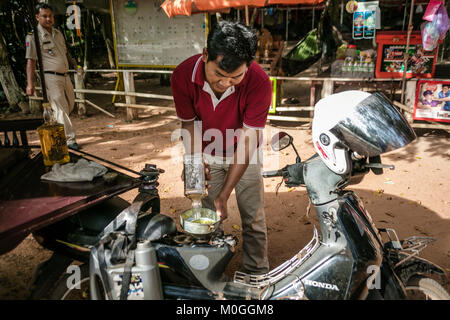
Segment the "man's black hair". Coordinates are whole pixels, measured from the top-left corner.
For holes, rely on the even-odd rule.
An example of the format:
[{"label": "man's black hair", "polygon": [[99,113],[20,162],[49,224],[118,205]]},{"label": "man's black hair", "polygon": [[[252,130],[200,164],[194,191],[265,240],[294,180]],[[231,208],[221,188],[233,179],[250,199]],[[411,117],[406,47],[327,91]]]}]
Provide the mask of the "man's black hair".
[{"label": "man's black hair", "polygon": [[45,3],[41,2],[42,3],[38,3],[35,8],[36,12],[36,14],[39,14],[41,9],[50,9],[53,13],[53,11],[52,7]]},{"label": "man's black hair", "polygon": [[208,61],[215,61],[219,55],[224,57],[218,64],[220,68],[229,73],[233,72],[244,63],[246,63],[248,67],[254,58],[257,48],[257,41],[258,41],[256,33],[249,28],[242,24],[237,22],[221,21],[216,26],[208,35],[207,44]]},{"label": "man's black hair", "polygon": [[445,87],[449,88],[450,90],[450,84],[442,84],[442,88]]},{"label": "man's black hair", "polygon": [[426,97],[428,95],[433,95],[433,92],[431,90],[427,90],[423,92],[423,96]]}]

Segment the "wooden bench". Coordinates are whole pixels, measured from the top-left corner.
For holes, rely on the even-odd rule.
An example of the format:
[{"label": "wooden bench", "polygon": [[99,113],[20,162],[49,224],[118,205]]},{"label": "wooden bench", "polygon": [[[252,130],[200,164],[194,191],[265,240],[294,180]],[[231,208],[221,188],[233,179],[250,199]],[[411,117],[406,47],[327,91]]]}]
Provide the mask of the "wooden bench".
[{"label": "wooden bench", "polygon": [[0,120],[0,132],[4,134],[2,137],[0,133],[0,148],[17,147],[29,147],[27,138],[26,131],[32,130],[36,130],[39,126],[43,124],[44,120],[42,119],[25,119],[21,120]]}]

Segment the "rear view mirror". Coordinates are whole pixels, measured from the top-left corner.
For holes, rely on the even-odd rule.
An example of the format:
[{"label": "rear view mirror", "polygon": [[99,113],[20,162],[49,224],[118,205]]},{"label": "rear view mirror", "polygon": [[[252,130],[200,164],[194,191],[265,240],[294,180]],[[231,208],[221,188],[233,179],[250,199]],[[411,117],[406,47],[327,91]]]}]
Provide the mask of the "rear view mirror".
[{"label": "rear view mirror", "polygon": [[271,142],[271,146],[274,151],[279,151],[284,149],[290,145],[292,144],[293,139],[290,135],[285,132],[279,132],[272,137]]}]

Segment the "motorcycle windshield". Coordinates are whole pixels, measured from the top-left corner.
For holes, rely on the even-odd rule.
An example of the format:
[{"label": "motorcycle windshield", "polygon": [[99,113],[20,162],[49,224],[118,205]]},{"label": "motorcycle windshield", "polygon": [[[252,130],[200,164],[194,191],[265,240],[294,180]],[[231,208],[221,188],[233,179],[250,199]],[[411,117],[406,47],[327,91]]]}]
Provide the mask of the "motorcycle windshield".
[{"label": "motorcycle windshield", "polygon": [[361,155],[369,157],[376,156],[405,146],[416,139],[416,134],[408,123],[401,114],[382,93],[374,93],[356,105],[354,109],[336,125],[330,131],[333,133],[352,150],[357,152]]}]

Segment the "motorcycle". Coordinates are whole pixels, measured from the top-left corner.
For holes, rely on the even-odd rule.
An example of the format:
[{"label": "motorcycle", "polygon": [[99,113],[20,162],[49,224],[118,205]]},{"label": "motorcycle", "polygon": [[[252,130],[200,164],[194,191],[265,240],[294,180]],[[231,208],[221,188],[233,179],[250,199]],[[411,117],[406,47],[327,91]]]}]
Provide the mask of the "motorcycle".
[{"label": "motorcycle", "polygon": [[[60,271],[75,259],[82,262],[80,278],[69,285],[71,274],[67,274],[54,282],[50,299],[84,298],[116,300],[147,299],[192,299],[196,300],[217,299],[296,300],[361,299],[402,299],[409,298],[450,299],[449,295],[435,277],[447,278],[445,272],[441,267],[417,256],[433,239],[429,237],[413,236],[400,241],[394,229],[377,228],[362,202],[355,193],[344,188],[370,172],[381,174],[386,167],[393,170],[393,166],[382,164],[380,155],[364,156],[345,147],[345,170],[331,170],[330,166],[338,162],[327,164],[319,153],[303,162],[293,144],[293,138],[282,131],[271,139],[271,147],[277,151],[293,146],[297,157],[296,162],[279,170],[262,172],[265,178],[281,177],[288,187],[304,186],[317,215],[321,233],[315,228],[310,242],[290,259],[266,274],[256,275],[236,271],[232,280],[223,273],[231,258],[237,245],[237,238],[217,230],[205,236],[196,236],[183,231],[178,231],[172,218],[160,213],[160,201],[157,188],[159,176],[163,171],[155,166],[147,166],[142,174],[143,182],[138,195],[131,205],[122,203],[100,211],[77,218],[80,222],[86,219],[83,231],[72,221],[59,226],[53,226],[40,234],[42,244],[64,245],[65,252],[71,251],[60,265]],[[390,116],[402,120],[400,113],[391,110]],[[326,138],[321,135],[321,141],[327,146]],[[382,106],[395,110],[394,106]],[[335,144],[341,149],[343,144]]]}]

